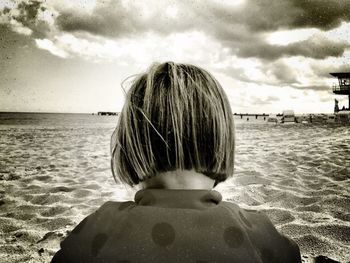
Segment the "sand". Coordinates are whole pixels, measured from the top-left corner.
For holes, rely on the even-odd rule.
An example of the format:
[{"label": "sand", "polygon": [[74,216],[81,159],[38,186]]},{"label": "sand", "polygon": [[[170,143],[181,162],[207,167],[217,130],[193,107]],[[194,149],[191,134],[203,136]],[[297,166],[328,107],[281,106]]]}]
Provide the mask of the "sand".
[{"label": "sand", "polygon": [[[81,115],[32,115],[0,115],[0,258],[6,258],[6,262],[49,262],[53,255],[59,248],[59,243],[82,219],[108,200],[132,200],[137,189],[130,189],[114,183],[109,166],[109,139],[116,122],[116,117]],[[236,124],[237,146],[235,176],[217,187],[225,199],[237,203],[245,208],[262,210],[267,214],[281,232],[293,238],[299,244],[304,262],[346,262],[350,262],[350,158],[350,127],[335,125],[308,125],[298,124],[290,126],[276,125],[269,125],[260,120],[248,123],[238,120]]]}]

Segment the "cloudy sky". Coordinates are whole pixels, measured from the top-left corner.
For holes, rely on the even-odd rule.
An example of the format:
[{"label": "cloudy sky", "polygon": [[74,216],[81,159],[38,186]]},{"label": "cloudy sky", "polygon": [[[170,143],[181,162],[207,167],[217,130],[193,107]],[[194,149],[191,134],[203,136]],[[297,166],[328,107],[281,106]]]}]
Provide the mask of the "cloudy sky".
[{"label": "cloudy sky", "polygon": [[207,69],[220,81],[228,95],[234,112],[268,112],[277,113],[288,108],[298,113],[321,112],[333,112],[334,98],[340,99],[340,106],[347,105],[347,98],[333,96],[331,87],[336,81],[328,72],[350,71],[350,0],[344,0],[148,0],[133,1],[117,0],[72,0],[20,1],[0,0],[0,111],[86,112],[109,111],[119,111],[123,105],[124,95],[121,83],[130,76],[143,71],[154,61],[163,62],[168,60],[195,64]]}]

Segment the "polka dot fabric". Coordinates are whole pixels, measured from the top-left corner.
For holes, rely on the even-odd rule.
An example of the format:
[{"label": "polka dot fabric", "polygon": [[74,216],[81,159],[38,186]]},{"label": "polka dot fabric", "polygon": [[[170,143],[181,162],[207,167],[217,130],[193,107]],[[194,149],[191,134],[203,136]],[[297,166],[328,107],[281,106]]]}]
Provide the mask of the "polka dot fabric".
[{"label": "polka dot fabric", "polygon": [[83,220],[61,244],[61,250],[56,253],[51,262],[179,262],[237,262],[276,262],[291,263],[301,262],[299,248],[294,242],[280,234],[264,214],[254,211],[244,210],[232,203],[222,201],[222,196],[217,191],[201,190],[180,190],[148,189],[137,192],[135,196],[135,202],[108,202],[95,212]]}]

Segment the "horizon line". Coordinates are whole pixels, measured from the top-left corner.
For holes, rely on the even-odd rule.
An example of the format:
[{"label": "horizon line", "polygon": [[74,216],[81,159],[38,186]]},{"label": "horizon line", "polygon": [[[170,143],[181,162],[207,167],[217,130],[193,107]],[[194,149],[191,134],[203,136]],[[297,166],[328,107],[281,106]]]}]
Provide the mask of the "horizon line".
[{"label": "horizon line", "polygon": [[[20,113],[27,114],[81,114],[96,115],[100,112],[105,112],[120,113],[120,111],[107,111],[87,112],[64,112],[44,111],[4,111],[0,110],[0,114],[9,113],[17,113],[22,114]],[[233,115],[248,115],[246,114],[253,115],[259,115],[266,114],[264,115],[275,114],[283,114],[284,109],[280,112],[268,112],[270,113],[262,112],[257,113],[255,112],[240,112],[242,113],[235,112],[231,114]],[[297,114],[334,114],[334,112],[317,112],[319,113],[311,112],[305,112],[301,113],[294,113]]]}]

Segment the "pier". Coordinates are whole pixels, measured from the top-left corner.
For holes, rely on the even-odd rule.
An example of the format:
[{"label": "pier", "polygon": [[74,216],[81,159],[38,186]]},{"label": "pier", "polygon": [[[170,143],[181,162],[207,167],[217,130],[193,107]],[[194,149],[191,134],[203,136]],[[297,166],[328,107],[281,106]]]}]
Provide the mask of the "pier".
[{"label": "pier", "polygon": [[[268,114],[263,113],[261,114],[242,113],[234,113],[234,116],[240,116],[241,119],[243,119],[243,117],[255,117],[255,119],[258,119],[258,117],[264,117],[264,119],[270,115]],[[278,117],[282,116],[282,114],[276,114],[277,118]]]},{"label": "pier", "polygon": [[119,113],[117,112],[107,112],[101,111],[103,112],[98,112],[98,115],[105,116],[118,116]]}]

